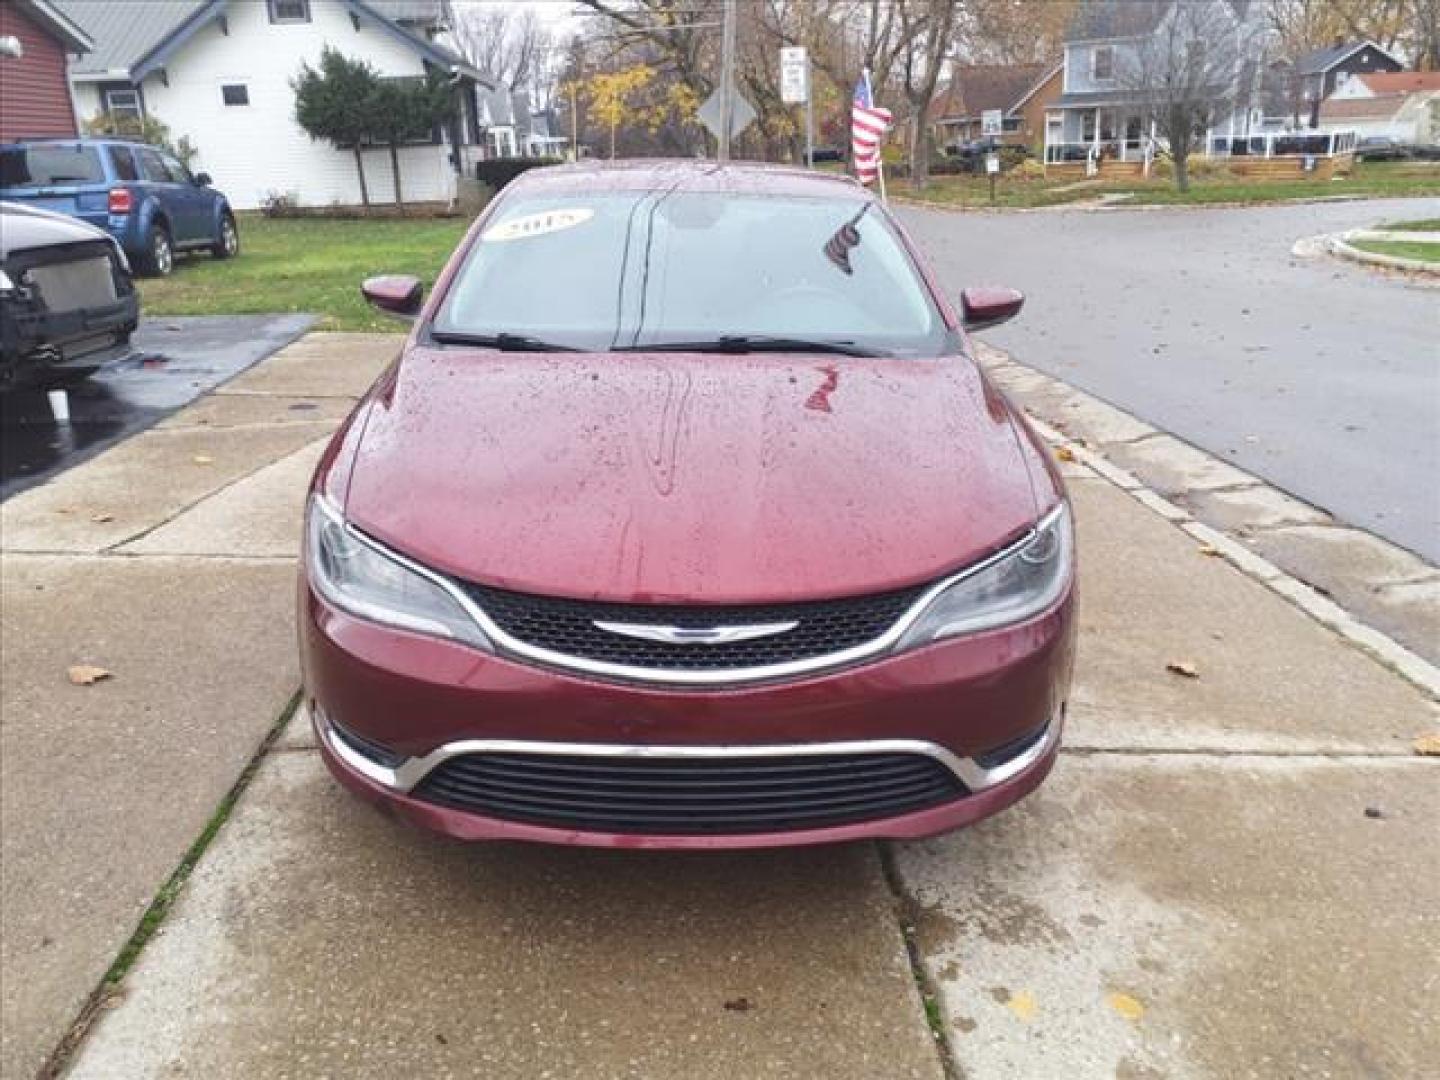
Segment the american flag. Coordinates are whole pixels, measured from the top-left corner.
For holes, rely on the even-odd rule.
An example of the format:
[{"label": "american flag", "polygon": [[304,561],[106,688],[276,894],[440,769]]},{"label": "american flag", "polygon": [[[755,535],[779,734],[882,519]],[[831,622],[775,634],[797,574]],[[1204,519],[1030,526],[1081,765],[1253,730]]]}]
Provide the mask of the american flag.
[{"label": "american flag", "polygon": [[889,110],[874,106],[868,71],[863,73],[855,88],[852,104],[852,154],[856,176],[862,184],[868,185],[874,182],[878,176],[881,162],[880,145],[884,135],[892,121],[892,114]]}]

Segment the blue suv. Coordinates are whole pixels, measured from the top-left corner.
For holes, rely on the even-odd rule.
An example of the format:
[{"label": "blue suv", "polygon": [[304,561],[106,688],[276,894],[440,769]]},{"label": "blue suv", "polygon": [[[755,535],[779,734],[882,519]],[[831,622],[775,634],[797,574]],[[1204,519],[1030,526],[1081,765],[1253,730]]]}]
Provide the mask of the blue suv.
[{"label": "blue suv", "polygon": [[194,174],[172,155],[153,146],[113,139],[40,140],[0,145],[0,198],[77,217],[113,235],[140,272],[160,276],[172,273],[176,252],[205,249],[218,258],[230,258],[239,252],[239,233],[227,199],[211,187],[207,173]]}]

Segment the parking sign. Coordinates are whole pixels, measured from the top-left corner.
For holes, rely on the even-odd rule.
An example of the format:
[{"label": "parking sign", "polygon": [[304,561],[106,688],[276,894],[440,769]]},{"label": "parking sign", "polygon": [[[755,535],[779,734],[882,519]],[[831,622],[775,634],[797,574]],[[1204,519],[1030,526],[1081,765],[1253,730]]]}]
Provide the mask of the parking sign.
[{"label": "parking sign", "polygon": [[786,104],[805,104],[809,97],[809,75],[807,50],[803,47],[786,47],[781,49],[781,91],[782,101]]}]

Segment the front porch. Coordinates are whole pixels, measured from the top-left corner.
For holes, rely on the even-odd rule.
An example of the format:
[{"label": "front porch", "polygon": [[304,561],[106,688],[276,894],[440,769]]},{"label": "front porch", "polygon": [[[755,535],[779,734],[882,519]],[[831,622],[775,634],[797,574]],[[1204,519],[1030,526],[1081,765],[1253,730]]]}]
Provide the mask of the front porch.
[{"label": "front porch", "polygon": [[[1166,150],[1166,144],[1138,111],[1120,105],[1060,108],[1047,112],[1044,162],[1047,178],[1133,178],[1147,176],[1156,157]],[[1358,138],[1356,132],[1251,132],[1249,117],[1239,110],[1223,124],[1207,131],[1202,157],[1223,160],[1236,175],[1260,178],[1328,178],[1338,165],[1351,161]]]}]

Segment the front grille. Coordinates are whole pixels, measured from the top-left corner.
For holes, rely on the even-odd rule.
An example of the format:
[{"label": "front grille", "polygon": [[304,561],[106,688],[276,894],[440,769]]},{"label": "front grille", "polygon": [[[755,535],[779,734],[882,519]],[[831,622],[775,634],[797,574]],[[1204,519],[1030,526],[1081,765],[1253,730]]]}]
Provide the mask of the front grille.
[{"label": "front grille", "polygon": [[[873,641],[887,631],[925,590],[923,586],[853,598],[784,604],[712,606],[640,605],[583,601],[512,592],[475,584],[463,584],[469,595],[508,635],[528,644],[577,658],[641,668],[668,670],[726,670],[765,666],[821,657]],[[799,623],[794,629],[772,636],[725,644],[671,643],[641,640],[603,630],[594,625],[595,620],[690,629],[789,622]]]},{"label": "front grille", "polygon": [[509,821],[562,828],[624,833],[687,835],[783,831],[864,822],[932,807],[965,795],[967,790],[945,766],[928,756],[903,753],[840,754],[778,758],[757,757],[695,760],[508,753],[479,753],[456,756],[433,769],[411,794],[439,805]]}]

